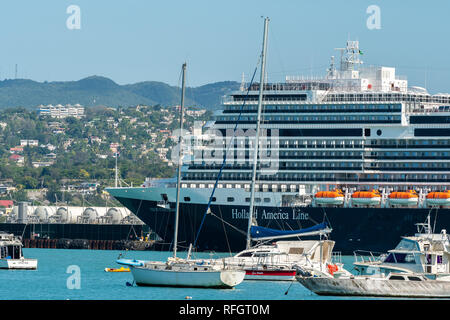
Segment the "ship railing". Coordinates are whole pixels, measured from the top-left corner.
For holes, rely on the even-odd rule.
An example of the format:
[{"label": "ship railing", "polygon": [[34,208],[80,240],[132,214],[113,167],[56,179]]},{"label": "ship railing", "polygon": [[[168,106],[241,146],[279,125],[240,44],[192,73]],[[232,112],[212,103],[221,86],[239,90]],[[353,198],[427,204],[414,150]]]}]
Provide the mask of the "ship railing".
[{"label": "ship railing", "polygon": [[355,262],[364,263],[375,263],[380,262],[384,259],[385,255],[385,253],[377,252],[362,250],[358,250],[354,251],[354,256]]},{"label": "ship railing", "polygon": [[338,251],[334,251],[336,252],[332,252],[332,256],[331,259],[332,263],[336,264],[337,263],[341,264],[342,262],[342,252]]}]

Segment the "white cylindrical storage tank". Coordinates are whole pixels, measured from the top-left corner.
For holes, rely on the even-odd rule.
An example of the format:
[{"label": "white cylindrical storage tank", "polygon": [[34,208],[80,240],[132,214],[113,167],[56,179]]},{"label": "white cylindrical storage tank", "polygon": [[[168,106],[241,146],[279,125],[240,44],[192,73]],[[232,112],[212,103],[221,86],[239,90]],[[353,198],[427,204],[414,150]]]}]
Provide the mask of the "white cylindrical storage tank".
[{"label": "white cylindrical storage tank", "polygon": [[62,223],[67,223],[69,219],[69,217],[67,209],[63,207],[59,207],[56,211],[56,213],[54,217],[55,219],[56,220]]},{"label": "white cylindrical storage tank", "polygon": [[90,208],[85,209],[82,216],[83,223],[91,223],[96,222],[99,216],[98,213],[96,209],[90,207]]},{"label": "white cylindrical storage tank", "polygon": [[110,219],[110,222],[114,224],[116,224],[121,223],[121,222],[125,216],[123,212],[123,211],[118,208],[110,208],[107,213],[107,215]]},{"label": "white cylindrical storage tank", "polygon": [[37,207],[35,207],[33,214],[38,218],[40,222],[47,222],[50,215],[48,212],[48,211],[47,207],[41,206]]}]

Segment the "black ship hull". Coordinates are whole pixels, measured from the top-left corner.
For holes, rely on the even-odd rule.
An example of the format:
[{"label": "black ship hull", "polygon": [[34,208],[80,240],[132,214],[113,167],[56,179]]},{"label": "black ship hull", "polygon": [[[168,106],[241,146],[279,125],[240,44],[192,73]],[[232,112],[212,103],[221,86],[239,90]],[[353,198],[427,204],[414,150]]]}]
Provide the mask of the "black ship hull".
[{"label": "black ship hull", "polygon": [[[394,247],[402,236],[413,235],[418,231],[415,224],[425,222],[427,215],[431,212],[432,224],[437,232],[450,226],[450,209],[446,208],[439,209],[421,208],[381,208],[305,207],[257,207],[256,219],[259,226],[288,230],[308,227],[327,220],[333,230],[329,238],[335,241],[335,250],[347,255],[352,254],[356,250],[366,250],[374,252],[385,252]],[[204,216],[204,222],[198,237],[196,248],[201,251],[232,252],[237,252],[245,249],[248,218],[248,206],[228,205],[211,205],[211,213],[205,216],[206,204],[180,203],[180,208],[178,242],[179,246],[187,248],[189,244],[194,242]],[[119,201],[134,213],[156,233],[162,238],[167,245],[164,249],[169,250],[173,239],[174,223],[174,203],[164,207],[159,206],[153,201],[116,197]]]}]

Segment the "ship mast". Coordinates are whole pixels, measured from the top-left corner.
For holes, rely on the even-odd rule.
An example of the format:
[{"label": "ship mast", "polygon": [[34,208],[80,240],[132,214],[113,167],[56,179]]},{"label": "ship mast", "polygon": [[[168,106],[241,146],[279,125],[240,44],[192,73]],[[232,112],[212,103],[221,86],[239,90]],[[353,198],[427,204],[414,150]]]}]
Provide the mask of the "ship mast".
[{"label": "ship mast", "polygon": [[265,62],[267,46],[267,35],[269,19],[267,16],[264,21],[264,29],[263,44],[261,56],[261,62],[259,94],[257,117],[256,135],[255,140],[253,160],[253,166],[251,186],[250,205],[249,210],[249,214],[247,234],[247,241],[246,246],[247,250],[250,247],[251,243],[250,231],[252,223],[253,218],[254,204],[255,188],[257,168],[258,151],[259,147],[260,125],[263,96],[264,81],[265,75]]},{"label": "ship mast", "polygon": [[179,208],[180,190],[181,178],[182,156],[182,151],[183,153],[182,144],[183,125],[184,119],[184,106],[185,86],[185,82],[186,62],[182,66],[182,90],[181,95],[180,118],[180,125],[179,148],[178,160],[177,179],[176,201],[175,222],[174,234],[173,247],[173,257],[176,258],[177,250],[178,222],[179,224]]}]

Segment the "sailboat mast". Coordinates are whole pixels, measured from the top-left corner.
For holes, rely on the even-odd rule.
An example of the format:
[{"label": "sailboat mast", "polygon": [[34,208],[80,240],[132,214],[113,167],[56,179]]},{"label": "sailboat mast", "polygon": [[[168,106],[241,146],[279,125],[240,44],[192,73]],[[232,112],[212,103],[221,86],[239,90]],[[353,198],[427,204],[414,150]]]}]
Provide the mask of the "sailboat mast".
[{"label": "sailboat mast", "polygon": [[177,250],[177,238],[178,234],[179,214],[180,187],[181,183],[181,178],[182,156],[182,150],[183,152],[182,145],[183,126],[184,118],[184,104],[185,88],[185,84],[186,62],[182,66],[182,90],[181,95],[180,118],[180,124],[179,149],[178,161],[177,178],[176,203],[175,222],[174,234],[173,247],[173,257],[176,258]]},{"label": "sailboat mast", "polygon": [[261,66],[259,94],[257,116],[257,121],[255,143],[254,147],[253,164],[250,201],[249,214],[247,236],[247,241],[246,246],[247,250],[250,247],[251,243],[250,231],[252,223],[254,207],[255,186],[256,180],[257,164],[259,144],[260,128],[260,123],[262,110],[263,92],[264,83],[265,75],[265,62],[267,46],[267,35],[269,19],[267,16],[264,21],[264,29],[263,44],[261,56]]}]

